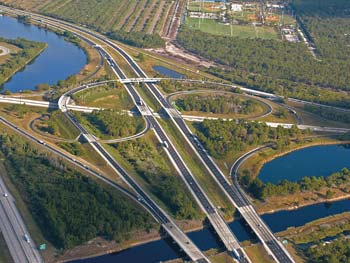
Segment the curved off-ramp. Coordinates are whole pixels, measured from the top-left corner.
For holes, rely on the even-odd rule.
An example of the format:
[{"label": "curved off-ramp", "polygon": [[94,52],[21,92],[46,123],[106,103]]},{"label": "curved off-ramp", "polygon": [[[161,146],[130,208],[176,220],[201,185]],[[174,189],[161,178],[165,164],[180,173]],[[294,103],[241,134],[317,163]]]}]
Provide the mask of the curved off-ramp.
[{"label": "curved off-ramp", "polygon": [[180,91],[169,94],[166,99],[170,105],[172,102],[172,98],[175,96],[192,94],[201,93],[210,93],[223,94],[236,95],[238,96],[251,98],[256,100],[263,105],[267,107],[267,110],[262,114],[245,118],[246,117],[240,117],[236,119],[252,119],[263,118],[271,114],[273,110],[273,108],[270,104],[263,100],[259,98],[246,94],[240,94],[228,91],[214,90],[192,90],[188,91]]}]

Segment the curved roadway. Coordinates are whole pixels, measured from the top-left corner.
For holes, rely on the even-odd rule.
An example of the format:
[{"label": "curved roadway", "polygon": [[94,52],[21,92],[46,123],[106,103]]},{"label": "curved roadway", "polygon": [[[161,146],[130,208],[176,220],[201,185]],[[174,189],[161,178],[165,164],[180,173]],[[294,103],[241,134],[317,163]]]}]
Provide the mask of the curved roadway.
[{"label": "curved roadway", "polygon": [[244,117],[238,118],[241,119],[253,119],[266,117],[270,115],[272,113],[273,109],[271,105],[264,101],[255,97],[248,95],[240,94],[228,91],[212,90],[191,90],[189,91],[180,91],[172,93],[167,95],[167,100],[170,105],[172,104],[172,99],[174,96],[181,95],[191,94],[202,93],[206,93],[227,94],[239,96],[248,97],[256,100],[263,105],[266,106],[267,110],[262,114],[257,116],[253,116],[245,118]]}]

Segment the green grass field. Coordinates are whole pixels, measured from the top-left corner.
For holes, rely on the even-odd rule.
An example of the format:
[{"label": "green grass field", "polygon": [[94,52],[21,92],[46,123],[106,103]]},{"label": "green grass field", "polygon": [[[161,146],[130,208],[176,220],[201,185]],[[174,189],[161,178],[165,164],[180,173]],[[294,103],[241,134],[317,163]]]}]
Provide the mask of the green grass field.
[{"label": "green grass field", "polygon": [[134,106],[132,100],[127,92],[124,87],[115,87],[107,85],[101,85],[101,86],[86,90],[75,94],[74,99],[76,103],[82,106],[97,107],[103,107],[104,109],[127,110],[131,110]]},{"label": "green grass field", "polygon": [[204,32],[212,34],[228,36],[246,38],[257,38],[255,37],[266,39],[278,39],[278,35],[276,31],[273,27],[263,26],[243,25],[227,25],[220,23],[215,20],[211,19],[206,19],[192,18],[188,17],[186,20],[186,25],[193,29],[198,29]]}]

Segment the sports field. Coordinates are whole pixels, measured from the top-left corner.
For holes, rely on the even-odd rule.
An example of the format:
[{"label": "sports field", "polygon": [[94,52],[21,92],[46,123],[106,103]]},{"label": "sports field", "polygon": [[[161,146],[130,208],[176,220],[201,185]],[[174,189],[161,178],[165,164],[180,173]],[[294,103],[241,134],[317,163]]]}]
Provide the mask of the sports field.
[{"label": "sports field", "polygon": [[278,39],[279,37],[277,32],[274,27],[268,26],[253,26],[252,24],[248,25],[229,25],[217,22],[217,21],[212,19],[192,18],[188,17],[186,20],[186,25],[194,29],[200,29],[201,31],[213,34],[228,36],[236,37],[249,38],[257,38],[255,37],[266,39]]}]

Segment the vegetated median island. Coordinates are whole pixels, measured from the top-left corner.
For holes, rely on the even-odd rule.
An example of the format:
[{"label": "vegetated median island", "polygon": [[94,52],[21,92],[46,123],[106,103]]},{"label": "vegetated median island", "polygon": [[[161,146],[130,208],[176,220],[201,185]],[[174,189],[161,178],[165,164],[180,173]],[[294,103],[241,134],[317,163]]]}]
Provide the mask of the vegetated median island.
[{"label": "vegetated median island", "polygon": [[229,94],[224,95],[214,94],[207,94],[195,94],[180,96],[175,100],[176,106],[183,112],[197,113],[198,112],[204,113],[221,114],[238,117],[242,117],[253,116],[251,115],[262,113],[264,110],[263,106],[255,100],[250,98],[245,98],[237,95]]},{"label": "vegetated median island", "polygon": [[121,138],[126,137],[137,134],[143,130],[145,126],[143,118],[140,116],[131,116],[126,112],[110,109],[108,110],[99,110],[94,111],[90,114],[83,113],[83,114],[75,112],[75,114],[79,120],[91,130],[93,134],[100,138]]},{"label": "vegetated median island", "polygon": [[349,55],[350,32],[348,30],[350,23],[350,15],[346,11],[350,6],[349,1],[339,0],[330,1],[294,0],[293,5],[296,10],[304,27],[309,33],[316,45],[317,59],[312,56],[304,43],[294,43],[254,38],[246,38],[218,36],[191,29],[183,26],[178,35],[178,41],[184,48],[204,57],[215,61],[220,64],[227,66],[226,69],[218,68],[212,68],[208,71],[218,76],[248,87],[275,93],[284,96],[293,97],[332,105],[336,105],[349,108],[350,97],[345,95],[338,90],[349,91],[350,79],[347,68],[350,68]]},{"label": "vegetated median island", "polygon": [[168,160],[164,159],[166,155],[161,145],[152,143],[151,141],[156,141],[156,137],[147,135],[147,142],[145,138],[141,138],[136,140],[118,143],[113,145],[125,162],[140,178],[152,194],[157,197],[174,217],[179,220],[190,220],[199,219],[201,215],[200,215],[198,206],[184,184],[181,179],[172,168],[169,164]]},{"label": "vegetated median island", "polygon": [[72,248],[96,237],[100,236],[108,240],[113,240],[120,242],[130,238],[130,232],[138,230],[149,230],[155,226],[152,217],[130,200],[115,190],[84,175],[68,166],[58,158],[46,152],[42,152],[19,136],[7,134],[3,129],[0,133],[0,147],[5,167],[12,182],[18,190],[45,238],[49,241],[58,249],[67,249]]},{"label": "vegetated median island", "polygon": [[0,43],[3,42],[11,45],[16,47],[18,49],[14,52],[10,52],[10,54],[0,65],[0,85],[7,81],[11,76],[24,67],[39,55],[46,48],[47,44],[39,42],[30,41],[22,38],[13,39],[8,39],[0,38]]}]

